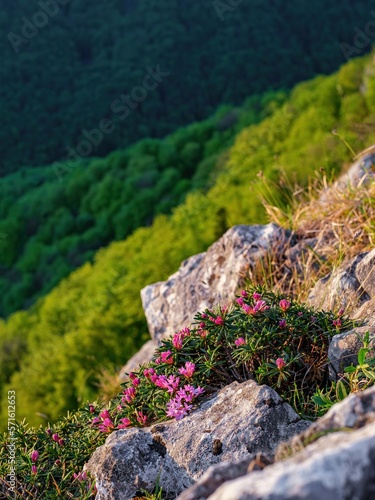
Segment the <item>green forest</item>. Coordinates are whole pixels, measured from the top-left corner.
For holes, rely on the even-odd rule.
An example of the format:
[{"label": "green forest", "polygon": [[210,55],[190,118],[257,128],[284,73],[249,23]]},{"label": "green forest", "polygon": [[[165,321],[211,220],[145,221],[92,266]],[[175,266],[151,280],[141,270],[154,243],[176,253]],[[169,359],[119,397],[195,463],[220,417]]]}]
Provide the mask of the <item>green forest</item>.
[{"label": "green forest", "polygon": [[[354,47],[355,27],[364,27],[369,20],[370,11],[375,8],[375,0],[318,0],[312,1],[248,0],[238,3],[207,0],[158,0],[108,0],[96,3],[88,0],[8,0],[2,2],[0,17],[0,47],[2,58],[0,69],[2,125],[0,131],[0,177],[23,168],[37,167],[73,158],[80,158],[85,166],[88,156],[101,157],[144,138],[163,138],[181,126],[206,119],[221,105],[238,106],[249,96],[272,90],[289,89],[296,83],[319,74],[329,74],[349,57],[363,54],[371,48],[368,36]],[[16,299],[10,299],[8,311],[20,306]],[[62,210],[63,225],[69,225],[70,215]],[[35,168],[35,182],[43,182],[43,175]],[[33,284],[26,280],[20,287],[33,290]],[[91,133],[101,127],[105,129],[101,137]],[[94,225],[85,219],[79,222],[86,228]],[[150,74],[157,74],[152,83],[144,79]],[[90,241],[84,244],[92,250],[98,248]],[[58,267],[69,269],[71,265],[60,262]],[[91,144],[82,145],[88,136],[92,138]],[[33,228],[28,228],[25,233],[33,237]],[[343,42],[355,49],[342,47]],[[96,163],[96,173],[102,168]]]},{"label": "green forest", "polygon": [[[20,188],[15,208],[26,223],[32,225],[23,212],[38,214],[38,204],[48,208],[44,216],[40,207],[38,230],[34,230],[35,244],[20,240],[14,243],[23,249],[32,248],[35,256],[42,247],[58,246],[63,240],[68,248],[75,237],[77,262],[67,260],[68,268],[83,264],[26,310],[17,312],[0,322],[0,349],[2,409],[5,413],[5,394],[9,387],[17,391],[18,419],[25,417],[33,424],[55,420],[68,409],[73,409],[98,395],[98,382],[102,368],[116,372],[149,336],[138,293],[143,286],[166,278],[179,267],[182,260],[205,249],[234,224],[266,223],[267,217],[261,202],[262,195],[288,212],[287,188],[281,190],[278,181],[281,174],[305,186],[310,176],[322,175],[321,169],[329,176],[338,174],[352,160],[354,155],[373,143],[375,138],[375,66],[371,55],[350,61],[332,76],[319,76],[298,85],[291,92],[267,93],[235,108],[222,108],[212,118],[180,130],[161,141],[147,140],[102,159],[92,159],[86,168],[75,168],[65,174],[61,183],[48,177],[54,170],[35,169],[36,185],[23,169],[16,174],[28,188],[28,194]],[[141,194],[152,196],[148,190],[163,179],[166,185],[152,211],[143,214],[131,227],[115,222],[118,213],[127,220],[125,200],[119,198],[122,189],[137,191],[134,201],[141,211]],[[91,219],[99,241],[87,249],[81,233],[74,224],[80,218],[83,228]],[[19,275],[26,276],[28,272],[26,256],[17,261]],[[126,238],[90,254],[99,246],[115,238]],[[5,180],[10,200],[14,199],[14,186]],[[84,198],[91,188],[90,182],[96,183],[91,197]],[[55,284],[47,278],[43,284],[47,289]],[[96,228],[111,231],[105,238]],[[78,212],[72,212],[73,220],[69,217],[69,206]],[[8,238],[1,243],[6,248]],[[70,195],[71,202],[63,201]],[[54,265],[48,271],[53,274]]]}]

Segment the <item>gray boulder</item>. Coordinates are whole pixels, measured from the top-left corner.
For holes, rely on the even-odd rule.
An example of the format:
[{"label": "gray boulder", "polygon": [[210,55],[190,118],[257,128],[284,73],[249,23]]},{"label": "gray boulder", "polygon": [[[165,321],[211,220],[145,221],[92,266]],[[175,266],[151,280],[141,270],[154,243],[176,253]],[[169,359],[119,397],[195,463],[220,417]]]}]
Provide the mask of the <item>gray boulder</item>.
[{"label": "gray boulder", "polygon": [[336,405],[321,419],[300,435],[292,439],[289,443],[283,444],[276,454],[280,457],[292,455],[292,457],[275,463],[259,471],[255,471],[240,478],[224,483],[210,496],[208,500],[295,500],[299,499],[320,500],[367,500],[375,497],[375,471],[373,464],[375,453],[375,387],[366,391],[352,395],[342,402]]},{"label": "gray boulder", "polygon": [[330,361],[330,378],[335,380],[337,374],[343,374],[344,368],[350,365],[357,365],[357,356],[360,349],[363,345],[363,338],[368,330],[370,334],[370,342],[369,346],[371,350],[368,355],[372,358],[375,354],[374,350],[375,344],[375,328],[366,326],[364,327],[359,327],[344,333],[334,336],[330,344],[328,352],[328,357]]},{"label": "gray boulder", "polygon": [[357,309],[371,299],[371,294],[373,287],[365,273],[369,271],[370,263],[375,263],[375,250],[368,253],[362,253],[358,255],[353,259],[325,277],[319,280],[309,295],[308,301],[311,306],[320,309],[330,310],[342,308],[353,311]]},{"label": "gray boulder", "polygon": [[272,246],[273,251],[277,251],[278,246],[283,248],[292,234],[273,224],[264,226],[256,225],[252,226],[238,225],[230,229],[204,253],[191,257],[182,263],[180,269],[166,281],[153,284],[146,287],[141,291],[141,297],[151,337],[157,345],[160,340],[189,325],[197,312],[220,304],[225,305],[233,300],[240,285],[250,276],[252,271],[261,258],[265,257]]},{"label": "gray boulder", "polygon": [[253,381],[248,381],[241,384],[236,382],[224,388],[204,402],[188,416],[179,421],[167,421],[149,428],[129,429],[112,433],[103,445],[95,451],[86,467],[95,477],[98,490],[97,500],[129,500],[141,489],[153,490],[157,480],[165,492],[176,496],[199,479],[211,465],[227,462],[239,461],[260,452],[270,455],[279,443],[306,429],[310,424],[300,419],[290,406],[281,399],[274,390],[266,386],[260,386]]}]

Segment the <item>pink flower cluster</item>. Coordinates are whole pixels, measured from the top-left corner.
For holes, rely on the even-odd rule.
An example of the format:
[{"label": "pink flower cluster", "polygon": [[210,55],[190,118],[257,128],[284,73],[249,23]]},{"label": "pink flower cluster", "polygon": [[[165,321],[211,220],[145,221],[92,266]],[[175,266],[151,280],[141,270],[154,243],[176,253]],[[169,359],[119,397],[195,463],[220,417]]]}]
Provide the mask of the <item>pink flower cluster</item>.
[{"label": "pink flower cluster", "polygon": [[196,365],[194,363],[190,362],[186,362],[185,365],[185,367],[181,367],[178,371],[179,373],[187,378],[191,378],[193,375],[194,374]]},{"label": "pink flower cluster", "polygon": [[174,334],[173,338],[172,339],[172,343],[176,350],[181,350],[183,345],[183,341],[185,337],[190,335],[190,329],[188,328],[184,328],[179,332]]},{"label": "pink flower cluster", "polygon": [[31,467],[31,471],[32,475],[36,475],[37,473],[37,467],[35,464],[37,461],[39,457],[39,453],[37,450],[33,450],[30,456],[32,463],[33,463]]},{"label": "pink flower cluster", "polygon": [[240,337],[236,339],[234,343],[235,343],[235,345],[239,347],[240,346],[246,344],[246,342],[244,338],[242,337]]},{"label": "pink flower cluster", "polygon": [[333,326],[334,326],[339,329],[342,325],[340,318],[336,319],[338,320],[333,320]]},{"label": "pink flower cluster", "polygon": [[237,298],[236,301],[245,312],[246,314],[254,316],[258,313],[263,312],[269,309],[269,307],[263,299],[262,301],[262,297],[258,292],[254,292],[252,296],[254,302],[253,307],[245,303],[244,298],[248,298],[248,293],[244,289],[241,293],[242,297]]},{"label": "pink flower cluster", "polygon": [[180,379],[179,377],[175,377],[174,375],[167,376],[163,375],[159,375],[158,377],[157,375],[154,381],[155,385],[165,390],[167,390],[168,393],[173,394],[177,391],[179,385]]},{"label": "pink flower cluster", "polygon": [[98,425],[99,430],[104,433],[110,433],[114,428],[115,427],[111,417],[110,413],[107,409],[102,411],[99,415],[99,417],[94,417],[92,421],[92,426]]},{"label": "pink flower cluster", "polygon": [[158,357],[155,361],[156,364],[166,363],[164,364],[173,364],[174,362],[173,356],[171,351],[169,349],[168,351],[162,352],[160,354],[159,359]]},{"label": "pink flower cluster", "polygon": [[184,388],[180,389],[177,393],[175,397],[170,400],[167,404],[167,414],[170,418],[174,418],[178,420],[182,419],[191,410],[193,405],[191,404],[194,399],[195,398],[203,393],[204,389],[200,387],[195,388],[190,385],[185,385]]}]

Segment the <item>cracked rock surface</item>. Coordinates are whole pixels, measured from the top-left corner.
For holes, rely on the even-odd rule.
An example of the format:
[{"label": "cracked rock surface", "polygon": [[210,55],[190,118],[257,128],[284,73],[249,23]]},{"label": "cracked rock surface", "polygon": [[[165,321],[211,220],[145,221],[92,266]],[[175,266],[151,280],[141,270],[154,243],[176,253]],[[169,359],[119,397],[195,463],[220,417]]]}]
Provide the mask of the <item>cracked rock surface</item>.
[{"label": "cracked rock surface", "polygon": [[97,499],[129,500],[142,488],[152,492],[158,478],[163,491],[176,496],[199,479],[210,466],[221,463],[239,461],[253,456],[260,452],[271,454],[280,442],[288,439],[306,429],[310,424],[299,417],[290,406],[281,399],[274,390],[266,386],[259,386],[254,380],[240,383],[235,382],[225,387],[204,402],[188,416],[179,421],[168,421],[145,428],[116,431],[109,436],[104,445],[96,450],[86,467],[95,476],[98,490]]}]

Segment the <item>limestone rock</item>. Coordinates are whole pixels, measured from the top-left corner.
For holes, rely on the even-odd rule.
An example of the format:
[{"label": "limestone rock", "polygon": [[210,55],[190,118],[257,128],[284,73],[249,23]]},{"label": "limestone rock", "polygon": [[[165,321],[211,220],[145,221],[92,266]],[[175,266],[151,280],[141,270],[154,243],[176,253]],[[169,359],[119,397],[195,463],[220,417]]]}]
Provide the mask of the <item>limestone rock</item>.
[{"label": "limestone rock", "polygon": [[192,257],[183,262],[179,270],[166,281],[147,286],[140,292],[151,336],[156,343],[184,327],[189,326],[194,316],[197,312],[220,304],[224,305],[233,300],[237,291],[243,280],[260,259],[266,255],[271,246],[274,250],[278,245],[283,246],[290,237],[290,233],[273,224],[263,226],[257,225],[251,226],[239,225],[231,228],[215,243],[204,253]]},{"label": "limestone rock", "polygon": [[350,309],[351,311],[355,311],[374,296],[375,288],[375,249],[370,252],[359,254],[353,259],[317,282],[310,294],[308,300],[310,305],[316,308],[321,308],[327,310],[342,308]]},{"label": "limestone rock", "polygon": [[[328,357],[330,361],[330,376],[334,381],[336,378],[336,374],[343,373],[345,367],[352,364],[357,365],[357,356],[360,349],[363,345],[362,339],[368,330],[370,334],[370,348],[375,348],[375,329],[366,326],[364,327],[359,327],[349,331],[334,336],[330,344],[328,352]],[[369,355],[373,357],[375,353],[370,351]]]},{"label": "limestone rock", "polygon": [[98,490],[97,500],[129,500],[142,488],[152,491],[160,474],[159,483],[164,492],[177,495],[197,480],[211,465],[226,462],[238,461],[260,452],[271,453],[279,443],[306,429],[311,424],[300,419],[291,407],[280,398],[274,390],[266,386],[259,386],[255,381],[248,381],[241,384],[236,382],[224,388],[204,402],[188,416],[179,421],[170,421],[155,425],[149,428],[123,430],[112,433],[103,446],[95,451],[86,467],[95,476]]},{"label": "limestone rock", "polygon": [[308,430],[292,440],[301,443],[300,451],[291,458],[271,465],[260,471],[256,471],[234,480],[225,483],[210,496],[209,500],[288,500],[292,499],[327,500],[333,499],[342,500],[367,500],[375,497],[375,471],[373,464],[375,453],[375,387],[363,392],[350,396],[341,403],[337,404],[319,421],[311,426]]},{"label": "limestone rock", "polygon": [[360,187],[363,183],[367,182],[372,178],[374,178],[375,152],[375,146],[371,146],[359,154],[356,158],[356,160],[347,172],[341,176],[334,185],[334,188],[345,189],[349,185],[352,187]]}]

